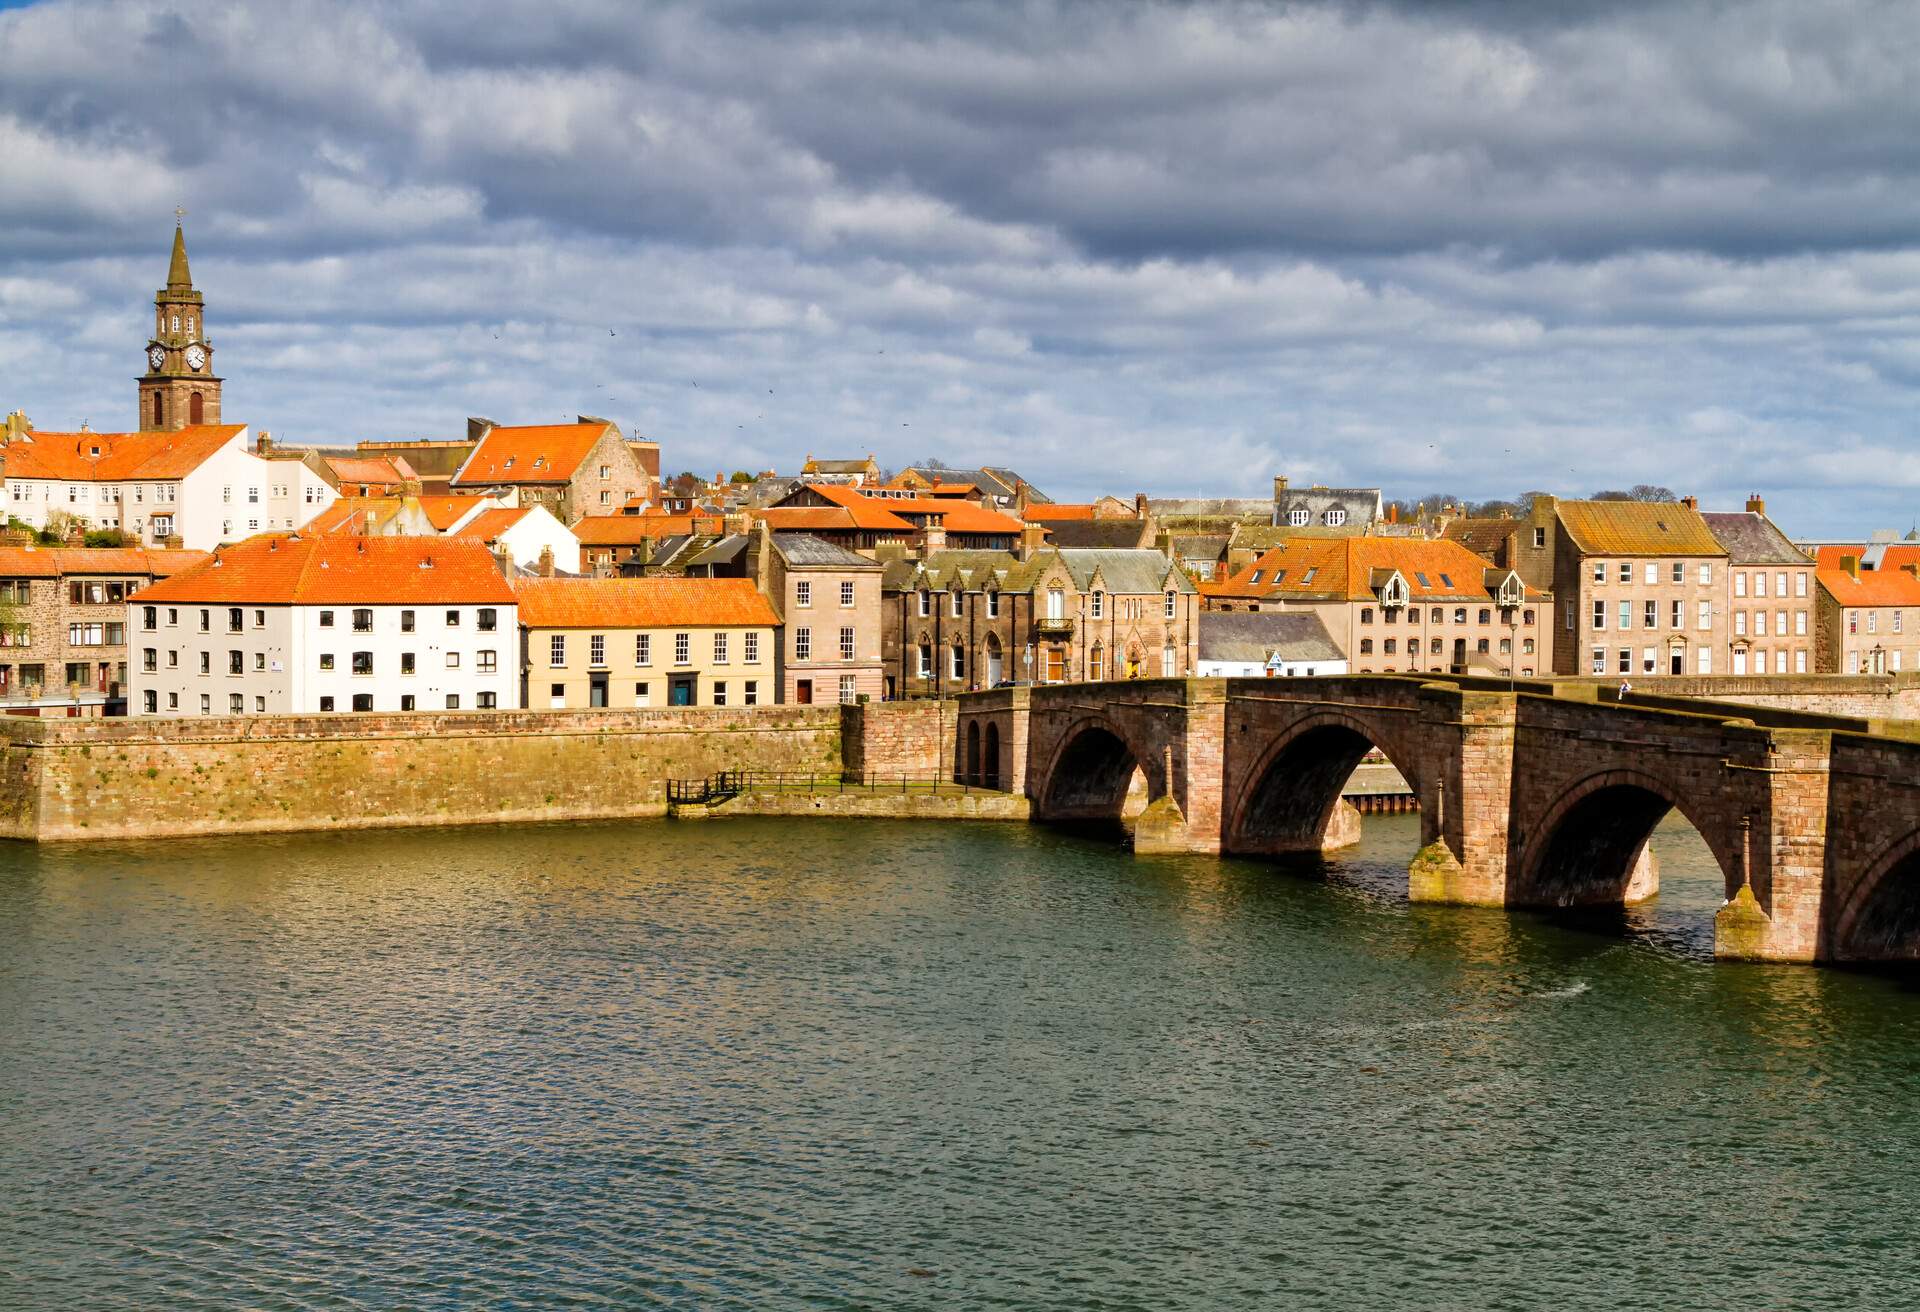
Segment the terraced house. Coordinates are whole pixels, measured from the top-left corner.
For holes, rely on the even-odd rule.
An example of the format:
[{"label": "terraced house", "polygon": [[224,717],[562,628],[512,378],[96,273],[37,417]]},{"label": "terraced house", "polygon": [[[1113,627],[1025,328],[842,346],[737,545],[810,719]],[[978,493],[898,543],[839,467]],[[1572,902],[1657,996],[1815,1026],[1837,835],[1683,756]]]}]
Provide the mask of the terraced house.
[{"label": "terraced house", "polygon": [[542,505],[568,525],[585,514],[609,515],[634,498],[650,495],[652,482],[616,423],[583,415],[575,424],[501,426],[479,419],[470,424],[478,442],[450,479],[449,491],[465,495],[517,488],[520,505]]},{"label": "terraced house", "polygon": [[1027,557],[1000,551],[931,552],[924,560],[890,560],[883,578],[884,645],[888,697],[943,696],[1011,681],[1065,682],[1190,675],[1198,663],[1198,593],[1193,583],[1164,553],[1154,550],[1044,550]]},{"label": "terraced house", "polygon": [[1551,596],[1527,587],[1516,572],[1494,566],[1457,543],[1445,540],[1358,537],[1341,539],[1300,538],[1267,551],[1227,581],[1200,585],[1209,609],[1224,611],[1307,611],[1315,614],[1354,673],[1468,672],[1525,677],[1550,670],[1553,646]]},{"label": "terraced house", "polygon": [[1562,674],[1620,675],[1711,674],[1730,672],[1734,666],[1727,613],[1729,555],[1690,497],[1679,502],[1559,501],[1541,498],[1554,517],[1553,570],[1559,609],[1553,669]]},{"label": "terraced house", "polygon": [[488,548],[470,539],[264,534],[218,552],[204,563],[134,593],[123,609],[130,651],[130,714],[167,716],[515,709],[520,705],[517,598]]},{"label": "terraced house", "polygon": [[748,578],[644,578],[522,578],[514,582],[524,634],[523,669],[525,705],[536,708],[773,705],[779,698],[778,620],[772,606]]}]

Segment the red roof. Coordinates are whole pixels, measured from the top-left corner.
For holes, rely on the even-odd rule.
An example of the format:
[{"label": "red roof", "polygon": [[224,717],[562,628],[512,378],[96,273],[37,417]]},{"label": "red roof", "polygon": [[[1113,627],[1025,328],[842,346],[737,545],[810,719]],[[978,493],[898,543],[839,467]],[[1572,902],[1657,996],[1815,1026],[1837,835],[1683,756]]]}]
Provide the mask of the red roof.
[{"label": "red roof", "polygon": [[4,448],[4,473],[11,478],[86,481],[164,480],[182,478],[245,430],[245,425],[206,425],[185,427],[177,431],[120,433],[32,431],[25,439],[17,438]]},{"label": "red roof", "polygon": [[423,495],[415,498],[429,524],[438,531],[445,532],[483,501],[475,496]]},{"label": "red roof", "polygon": [[317,514],[302,527],[301,532],[312,535],[361,533],[365,531],[367,514],[371,512],[380,520],[398,511],[401,504],[399,498],[387,497],[354,498],[343,497],[335,500]]},{"label": "red roof", "polygon": [[514,595],[489,550],[467,539],[400,537],[319,537],[296,534],[262,534],[216,552],[211,560],[140,591],[136,601],[267,605],[514,604]]},{"label": "red roof", "polygon": [[1091,503],[1032,503],[1024,509],[1024,518],[1029,522],[1056,520],[1091,520],[1095,518],[1095,506]]},{"label": "red roof", "polygon": [[565,483],[572,480],[582,462],[613,424],[593,423],[490,428],[452,480],[455,486]]},{"label": "red roof", "polygon": [[484,511],[458,528],[456,536],[491,543],[532,511],[532,507],[498,507]]},{"label": "red roof", "polygon": [[775,626],[779,621],[769,602],[749,579],[652,577],[637,579],[519,578],[512,586],[519,599],[521,622],[530,628],[617,628]]},{"label": "red roof", "polygon": [[911,531],[914,525],[902,517],[909,515],[928,517],[941,523],[948,532],[1007,535],[1017,536],[1023,527],[1020,520],[957,498],[911,497],[870,497],[853,488],[839,485],[807,485],[811,491],[849,511],[856,527]]},{"label": "red roof", "polygon": [[328,455],[323,458],[331,470],[341,482],[383,486],[396,485],[418,477],[404,460],[386,456],[344,456]]},{"label": "red roof", "polygon": [[615,514],[584,517],[571,526],[571,530],[582,545],[635,545],[642,541],[698,533],[718,533],[722,522],[719,516],[673,515],[637,515]]},{"label": "red roof", "polygon": [[191,550],[131,548],[49,548],[30,546],[0,546],[0,577],[51,577],[94,574],[145,575],[161,579],[211,559],[208,552]]},{"label": "red roof", "polygon": [[1886,545],[1883,556],[1874,569],[1860,569],[1857,577],[1840,567],[1842,556],[1863,557],[1870,548],[1866,545],[1820,546],[1817,555],[1816,580],[1842,607],[1920,606],[1920,578],[1913,571],[1920,568],[1920,545]]},{"label": "red roof", "polygon": [[[1334,538],[1299,537],[1261,554],[1253,563],[1218,584],[1201,584],[1204,595],[1229,597],[1367,600],[1375,596],[1376,572],[1398,571],[1405,581],[1413,601],[1491,599],[1485,579],[1493,565],[1454,541],[1374,537]],[[1529,588],[1528,597],[1543,595]]]}]

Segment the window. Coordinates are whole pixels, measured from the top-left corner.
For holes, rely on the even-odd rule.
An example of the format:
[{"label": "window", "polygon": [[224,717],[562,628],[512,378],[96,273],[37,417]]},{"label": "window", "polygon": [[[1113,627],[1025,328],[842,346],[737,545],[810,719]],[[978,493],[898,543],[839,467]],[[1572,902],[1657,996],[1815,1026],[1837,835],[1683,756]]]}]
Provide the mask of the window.
[{"label": "window", "polygon": [[744,687],[743,704],[750,706],[758,704],[758,682],[754,680],[745,681]]},{"label": "window", "polygon": [[228,624],[229,632],[239,632],[243,631],[244,615],[242,608],[234,607],[228,609]]},{"label": "window", "polygon": [[1359,645],[1360,653],[1364,655],[1369,655],[1373,653],[1373,639],[1369,637],[1367,638],[1362,638]]},{"label": "window", "polygon": [[1046,618],[1050,620],[1064,619],[1064,594],[1062,589],[1056,586],[1048,589],[1046,603]]},{"label": "window", "polygon": [[931,644],[923,641],[917,646],[917,677],[924,680],[932,678],[933,652]]},{"label": "window", "polygon": [[1478,653],[1483,654],[1489,653],[1489,640],[1486,638],[1481,638],[1477,640],[1476,649]]},{"label": "window", "polygon": [[416,698],[414,694],[408,693],[400,696],[400,709],[404,712],[412,711],[416,709]]},{"label": "window", "polygon": [[[1754,636],[1767,636],[1767,612],[1763,609],[1754,611]],[[1898,617],[1896,613],[1896,622]]]},{"label": "window", "polygon": [[750,664],[757,664],[759,660],[759,633],[755,631],[749,631],[744,634],[743,641],[744,648],[743,657],[744,662]]},{"label": "window", "polygon": [[318,659],[318,666],[321,671],[332,671],[335,667],[334,655],[331,653],[320,653]]},{"label": "window", "polygon": [[1629,674],[1632,670],[1632,650],[1627,648],[1620,648],[1617,654],[1617,671],[1622,674]]},{"label": "window", "polygon": [[1364,625],[1370,625],[1374,623],[1374,613],[1372,607],[1363,607],[1360,612],[1359,618],[1359,622]]},{"label": "window", "polygon": [[264,628],[266,621],[266,613],[264,609],[255,609],[253,613],[253,626],[256,628]]},{"label": "window", "polygon": [[1389,655],[1396,654],[1397,650],[1397,640],[1393,638],[1386,638],[1382,645],[1383,654]]},{"label": "window", "polygon": [[713,664],[727,664],[729,659],[729,652],[728,633],[724,631],[714,633],[712,642],[713,650]]},{"label": "window", "polygon": [[1326,525],[1330,527],[1338,527],[1344,524],[1346,517],[1345,509],[1333,508],[1326,511],[1323,518]]},{"label": "window", "polygon": [[1164,617],[1168,619],[1177,618],[1177,594],[1173,591],[1167,591],[1164,595]]},{"label": "window", "polygon": [[497,672],[497,652],[491,648],[476,652],[476,667],[479,672],[489,674]]},{"label": "window", "polygon": [[1000,596],[997,592],[989,590],[986,595],[987,617],[996,620],[1000,615]]},{"label": "window", "polygon": [[[201,714],[211,714],[211,694],[202,693],[199,700],[199,709]],[[323,699],[322,710],[331,710],[330,699]]]},{"label": "window", "polygon": [[962,616],[964,595],[961,591],[956,588],[949,593],[949,612],[952,617],[958,618]]},{"label": "window", "polygon": [[322,609],[319,613],[319,627],[324,628],[330,628],[334,626],[334,611]]},{"label": "window", "polygon": [[811,608],[811,582],[807,580],[797,580],[794,593],[796,607],[803,608]]},{"label": "window", "polygon": [[712,699],[711,704],[717,707],[727,705],[727,684],[723,681],[715,681],[712,687]]},{"label": "window", "polygon": [[460,668],[461,662],[461,653],[458,651],[448,651],[446,654],[445,667],[448,669],[456,669]]},{"label": "window", "polygon": [[1697,582],[1701,585],[1710,585],[1712,581],[1712,565],[1708,563],[1702,563],[1698,566],[1697,575]]},{"label": "window", "polygon": [[497,709],[497,693],[492,691],[482,691],[477,694],[477,708],[485,710]]},{"label": "window", "polygon": [[143,692],[143,708],[146,714],[158,714],[158,701],[157,690],[149,689]]},{"label": "window", "polygon": [[1104,594],[1100,591],[1095,591],[1090,594],[1089,601],[1089,612],[1092,619],[1102,619],[1104,615]]},{"label": "window", "polygon": [[1807,655],[1806,650],[1802,649],[1795,652],[1795,673],[1803,674],[1807,672]]},{"label": "window", "polygon": [[1767,597],[1767,575],[1765,571],[1755,571],[1753,578],[1753,596],[1758,597]]},{"label": "window", "polygon": [[[1442,607],[1431,607],[1429,617],[1431,622],[1436,624],[1444,622],[1445,613]],[[1417,622],[1419,615],[1417,608],[1408,611],[1408,622]]]},{"label": "window", "polygon": [[1738,597],[1745,597],[1747,593],[1747,575],[1743,572],[1736,572],[1732,575],[1733,589],[1733,596]]},{"label": "window", "polygon": [[1631,628],[1631,602],[1622,598],[1618,604],[1618,627],[1623,631]]},{"label": "window", "polygon": [[1747,613],[1744,609],[1733,612],[1734,630],[1735,635],[1744,636],[1747,632]]},{"label": "window", "polygon": [[1564,628],[1571,633],[1576,627],[1576,605],[1574,601],[1568,600],[1563,603]]},{"label": "window", "polygon": [[645,706],[650,704],[650,685],[645,682],[636,682],[635,687],[635,706]]},{"label": "window", "polygon": [[1685,603],[1677,598],[1671,604],[1671,628],[1680,629],[1684,628],[1684,621]]},{"label": "window", "polygon": [[1799,597],[1806,597],[1808,588],[1808,575],[1803,572],[1797,572],[1794,576],[1794,596]]},{"label": "window", "polygon": [[456,710],[460,709],[460,695],[456,693],[450,693],[446,695],[445,702],[446,709],[451,710]]},{"label": "window", "polygon": [[265,672],[267,667],[266,653],[263,651],[255,653],[254,668],[255,672]]},{"label": "window", "polygon": [[1162,653],[1161,672],[1163,677],[1175,677],[1179,673],[1178,666],[1178,650],[1171,642],[1163,647]]},{"label": "window", "polygon": [[415,631],[415,610],[405,609],[400,612],[400,630],[404,633],[411,633]]},{"label": "window", "polygon": [[857,701],[857,686],[856,677],[852,675],[842,675],[839,680],[839,699],[842,704],[851,704]]},{"label": "window", "polygon": [[450,609],[445,612],[445,626],[451,628],[461,626],[461,612],[456,609]]},{"label": "window", "polygon": [[1644,581],[1650,585],[1657,584],[1659,580],[1659,569],[1656,562],[1646,562],[1644,570]]},{"label": "window", "polygon": [[635,642],[635,664],[642,667],[650,665],[651,659],[651,651],[650,634],[642,633],[636,635]]},{"label": "window", "polygon": [[611,506],[611,492],[606,490],[599,491],[599,504],[603,506]]},{"label": "window", "polygon": [[1650,599],[1643,602],[1643,627],[1650,629],[1658,628],[1658,602]]},{"label": "window", "polygon": [[1491,611],[1487,608],[1481,608],[1478,612],[1478,624],[1485,626],[1491,622]]},{"label": "window", "polygon": [[1685,575],[1683,562],[1674,562],[1671,567],[1671,582],[1675,584],[1684,584]]},{"label": "window", "polygon": [[158,670],[158,650],[153,648],[145,648],[142,655],[143,669],[150,672]]},{"label": "window", "polygon": [[357,608],[352,611],[352,627],[354,632],[363,633],[372,631],[373,625],[373,611],[369,608]]},{"label": "window", "polygon": [[259,488],[256,486],[249,488],[247,499],[250,504],[258,504],[260,497]]},{"label": "window", "polygon": [[1696,648],[1697,658],[1697,672],[1703,675],[1712,674],[1712,667],[1711,648],[1703,645]]},{"label": "window", "polygon": [[492,632],[497,630],[498,624],[498,613],[496,608],[480,608],[477,612],[477,628],[483,632]]},{"label": "window", "polygon": [[403,652],[400,657],[400,674],[405,675],[412,675],[416,673],[416,654],[412,652]]},{"label": "window", "polygon": [[1596,560],[1593,565],[1592,582],[1604,584],[1607,580],[1606,566],[1604,561]]},{"label": "window", "polygon": [[[1437,655],[1443,651],[1443,642],[1441,638],[1436,637],[1430,640],[1429,651]],[[1409,642],[1409,652],[1417,651],[1418,640],[1414,639]],[[1482,650],[1484,650],[1484,640],[1482,640]]]},{"label": "window", "polygon": [[166,622],[169,627],[177,627],[179,620],[179,609],[171,606],[167,611],[167,617]]},{"label": "window", "polygon": [[931,613],[930,593],[922,589],[917,595],[918,613],[919,617],[928,617]]},{"label": "window", "polygon": [[677,632],[674,639],[674,665],[683,666],[690,663],[690,634],[685,632]]},{"label": "window", "polygon": [[1603,631],[1607,628],[1606,619],[1606,604],[1603,600],[1595,599],[1592,604],[1592,628],[1596,631]]},{"label": "window", "polygon": [[563,667],[566,663],[566,639],[564,634],[555,634],[550,636],[549,643],[549,655],[550,667],[556,668]]},{"label": "window", "polygon": [[1311,519],[1310,512],[1302,508],[1295,508],[1288,513],[1288,524],[1294,527],[1303,527],[1309,524]]},{"label": "window", "polygon": [[158,626],[158,608],[154,606],[145,606],[143,610],[143,622],[142,626],[145,631],[155,631]]},{"label": "window", "polygon": [[1646,674],[1652,674],[1656,672],[1657,652],[1656,648],[1648,647],[1642,649],[1642,671]]},{"label": "window", "polygon": [[238,650],[229,650],[229,674],[234,675],[243,674],[245,669],[244,660],[244,653]]},{"label": "window", "polygon": [[201,651],[199,654],[199,673],[202,675],[209,675],[211,671],[210,651]]},{"label": "window", "polygon": [[222,490],[222,503],[230,503],[232,499],[232,489],[231,485],[225,485]]},{"label": "window", "polygon": [[1709,601],[1703,600],[1698,603],[1696,622],[1696,628],[1703,631],[1711,629],[1712,617],[1712,607]]},{"label": "window", "polygon": [[170,650],[167,652],[168,662],[168,667],[172,669],[177,669],[179,665],[179,657],[180,653],[176,650]]},{"label": "window", "polygon": [[842,580],[839,585],[840,605],[844,608],[852,608],[855,604],[855,583],[850,580]]},{"label": "window", "polygon": [[361,651],[352,653],[352,673],[357,676],[371,676],[373,672],[373,654],[369,651]]},{"label": "window", "polygon": [[949,679],[955,681],[959,681],[965,679],[965,656],[963,647],[957,641],[950,646],[950,666]]},{"label": "window", "polygon": [[1467,620],[1467,609],[1464,607],[1455,607],[1453,614],[1453,621],[1457,624],[1464,624]]},{"label": "window", "polygon": [[1807,612],[1803,610],[1794,612],[1794,630],[1795,636],[1804,636],[1807,631]]},{"label": "window", "polygon": [[237,714],[244,714],[245,707],[244,696],[239,693],[232,693],[229,699],[229,705],[230,713]]},{"label": "window", "polygon": [[590,666],[603,668],[606,664],[606,642],[604,634],[591,634],[589,640],[589,658]]},{"label": "window", "polygon": [[855,659],[855,629],[851,627],[842,627],[839,631],[839,642],[838,646],[840,659],[849,661]]},{"label": "window", "polygon": [[1873,634],[1877,632],[1878,611],[1873,610],[1866,611],[1866,633]]},{"label": "window", "polygon": [[809,627],[802,626],[793,630],[794,648],[794,659],[804,661],[811,659],[811,636]]}]

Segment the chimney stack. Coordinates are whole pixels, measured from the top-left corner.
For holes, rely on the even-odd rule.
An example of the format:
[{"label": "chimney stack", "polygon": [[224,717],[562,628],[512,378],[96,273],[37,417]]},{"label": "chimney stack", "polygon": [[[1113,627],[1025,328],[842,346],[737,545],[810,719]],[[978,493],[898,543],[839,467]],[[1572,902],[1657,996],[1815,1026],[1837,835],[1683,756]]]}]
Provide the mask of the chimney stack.
[{"label": "chimney stack", "polygon": [[1022,561],[1032,559],[1043,546],[1045,541],[1046,531],[1041,524],[1028,522],[1023,525],[1020,535],[1016,554]]},{"label": "chimney stack", "polygon": [[1134,500],[1135,517],[1143,520],[1147,518],[1148,512],[1148,498],[1144,492],[1138,492]]},{"label": "chimney stack", "polygon": [[1851,577],[1857,580],[1860,572],[1860,559],[1858,555],[1849,553],[1840,557],[1840,568]]},{"label": "chimney stack", "polygon": [[1758,493],[1750,495],[1746,503],[1746,512],[1764,516],[1766,512],[1765,501]]},{"label": "chimney stack", "polygon": [[1288,476],[1274,476],[1273,483],[1273,499],[1277,502],[1282,499],[1288,489],[1289,483]]},{"label": "chimney stack", "polygon": [[263,456],[268,454],[272,448],[272,440],[270,432],[263,430],[256,435],[256,453]]},{"label": "chimney stack", "polygon": [[1690,495],[1681,497],[1681,504],[1691,510],[1698,511],[1698,500],[1697,496]]},{"label": "chimney stack", "polygon": [[538,559],[536,568],[539,575],[544,578],[553,578],[555,573],[555,561],[551,546],[543,546]]}]

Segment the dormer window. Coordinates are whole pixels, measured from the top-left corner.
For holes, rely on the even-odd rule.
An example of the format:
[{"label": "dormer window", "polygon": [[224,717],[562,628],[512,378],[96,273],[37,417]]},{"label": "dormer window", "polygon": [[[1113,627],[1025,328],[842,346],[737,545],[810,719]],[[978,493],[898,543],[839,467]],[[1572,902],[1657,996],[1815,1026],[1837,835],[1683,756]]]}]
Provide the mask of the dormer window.
[{"label": "dormer window", "polygon": [[1341,508],[1333,508],[1326,511],[1324,515],[1324,522],[1329,527],[1338,527],[1344,524],[1346,520],[1346,511]]},{"label": "dormer window", "polygon": [[510,469],[514,467],[516,457],[510,455],[504,460],[503,468]]},{"label": "dormer window", "polygon": [[1408,600],[1405,580],[1395,573],[1383,586],[1381,594],[1381,605],[1388,608],[1404,606]]},{"label": "dormer window", "polygon": [[1288,523],[1294,527],[1306,527],[1310,522],[1310,512],[1304,509],[1293,509],[1288,516]]}]

